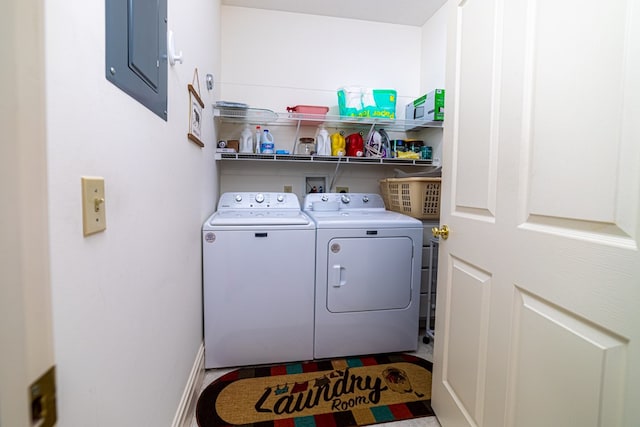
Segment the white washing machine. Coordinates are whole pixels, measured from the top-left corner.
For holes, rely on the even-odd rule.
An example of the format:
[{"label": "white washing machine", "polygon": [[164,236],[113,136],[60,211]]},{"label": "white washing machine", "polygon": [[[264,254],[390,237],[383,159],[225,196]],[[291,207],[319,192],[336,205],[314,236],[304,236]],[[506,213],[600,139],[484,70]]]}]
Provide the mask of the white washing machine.
[{"label": "white washing machine", "polygon": [[423,230],[421,221],[402,214],[386,210],[381,195],[354,193],[345,194],[333,193],[306,195],[303,208],[316,223],[316,270],[314,358],[321,358],[417,350],[418,343],[421,261]]},{"label": "white washing machine", "polygon": [[315,227],[313,221],[302,211],[295,193],[224,193],[220,198],[217,211],[204,223],[202,232],[205,356],[205,368],[213,368],[308,360],[313,358],[314,309]]}]

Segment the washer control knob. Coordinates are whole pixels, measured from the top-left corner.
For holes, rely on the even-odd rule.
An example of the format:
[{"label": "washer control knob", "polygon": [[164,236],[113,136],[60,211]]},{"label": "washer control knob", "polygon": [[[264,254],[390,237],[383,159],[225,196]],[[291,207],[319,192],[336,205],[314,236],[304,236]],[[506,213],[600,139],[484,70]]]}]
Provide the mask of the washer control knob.
[{"label": "washer control knob", "polygon": [[369,201],[369,197],[366,195],[364,195],[362,200],[363,200],[364,203],[368,203]]},{"label": "washer control knob", "polygon": [[325,194],[321,196],[321,200],[324,202],[328,201],[329,197]]},{"label": "washer control knob", "polygon": [[255,200],[257,203],[261,203],[263,202],[265,198],[264,199],[264,194],[260,193],[259,193],[255,195]]},{"label": "washer control knob", "polygon": [[284,202],[284,196],[282,194],[278,194],[277,197],[277,201],[281,203]]},{"label": "washer control knob", "polygon": [[242,196],[239,194],[238,193],[235,197],[235,201],[237,202],[241,202],[242,200]]},{"label": "washer control knob", "polygon": [[341,197],[341,201],[346,204],[350,203],[350,198],[345,194],[344,193]]}]

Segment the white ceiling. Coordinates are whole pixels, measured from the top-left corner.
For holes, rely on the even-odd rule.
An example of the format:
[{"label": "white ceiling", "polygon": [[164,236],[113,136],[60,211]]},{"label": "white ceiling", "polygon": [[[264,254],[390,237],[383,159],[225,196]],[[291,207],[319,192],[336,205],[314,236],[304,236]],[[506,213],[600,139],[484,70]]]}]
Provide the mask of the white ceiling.
[{"label": "white ceiling", "polygon": [[326,16],[356,19],[414,26],[422,26],[447,0],[222,0],[223,5],[236,6],[301,13]]}]

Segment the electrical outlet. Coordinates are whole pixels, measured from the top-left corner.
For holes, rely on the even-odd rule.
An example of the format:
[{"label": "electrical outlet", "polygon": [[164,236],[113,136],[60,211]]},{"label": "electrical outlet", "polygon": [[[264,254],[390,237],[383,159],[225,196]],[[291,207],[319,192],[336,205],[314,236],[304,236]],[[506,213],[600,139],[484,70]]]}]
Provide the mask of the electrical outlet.
[{"label": "electrical outlet", "polygon": [[286,193],[290,193],[294,192],[292,190],[292,186],[290,185],[284,185],[284,192]]},{"label": "electrical outlet", "polygon": [[100,177],[82,177],[82,196],[83,218],[83,234],[86,236],[102,231],[106,229],[105,195],[104,188],[104,178]]},{"label": "electrical outlet", "polygon": [[341,186],[336,186],[336,192],[339,193],[349,193],[349,187]]}]

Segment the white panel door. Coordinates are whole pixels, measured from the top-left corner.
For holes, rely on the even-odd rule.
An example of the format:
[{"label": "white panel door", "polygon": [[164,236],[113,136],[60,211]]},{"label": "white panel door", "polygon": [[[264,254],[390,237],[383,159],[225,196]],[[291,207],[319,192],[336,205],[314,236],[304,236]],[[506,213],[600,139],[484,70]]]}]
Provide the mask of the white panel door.
[{"label": "white panel door", "polygon": [[0,286],[0,427],[53,426],[56,420],[55,391],[39,380],[46,373],[53,374],[55,365],[53,344],[52,309],[49,269],[49,227],[48,223],[45,95],[44,2],[29,0],[3,0],[0,4],[0,26],[2,33],[0,48],[3,58],[2,78],[0,82],[0,126],[2,132],[0,147]]},{"label": "white panel door", "polygon": [[640,1],[498,0],[450,0],[446,112],[441,223],[450,226],[449,238],[440,242],[439,274],[434,357],[433,407],[443,427],[462,426],[560,426],[640,426],[640,157]]}]

